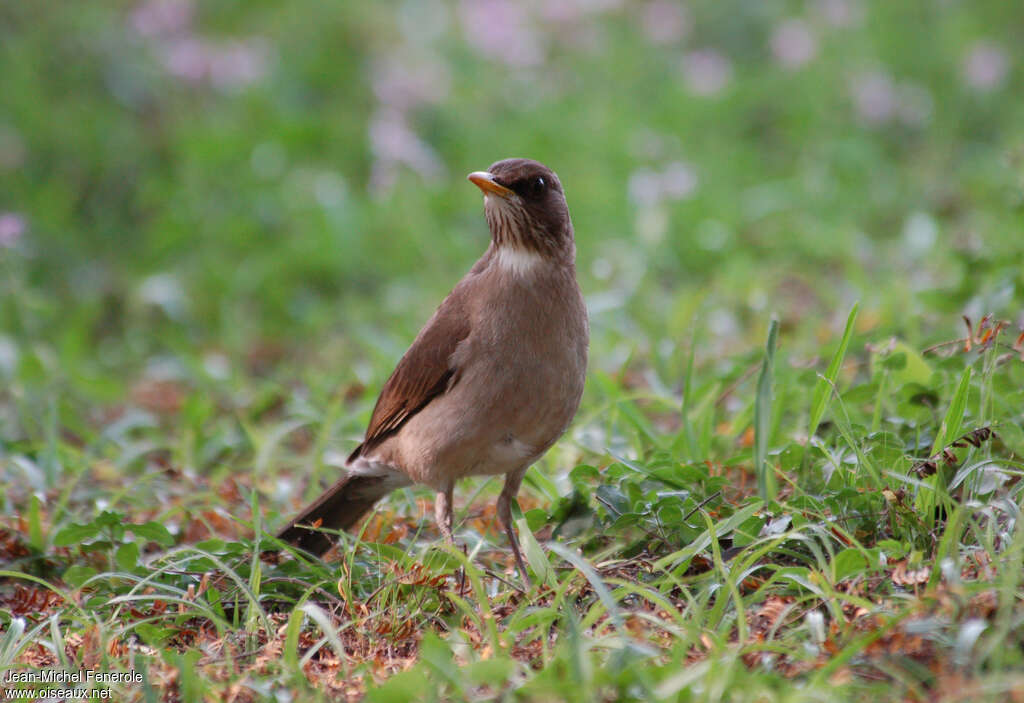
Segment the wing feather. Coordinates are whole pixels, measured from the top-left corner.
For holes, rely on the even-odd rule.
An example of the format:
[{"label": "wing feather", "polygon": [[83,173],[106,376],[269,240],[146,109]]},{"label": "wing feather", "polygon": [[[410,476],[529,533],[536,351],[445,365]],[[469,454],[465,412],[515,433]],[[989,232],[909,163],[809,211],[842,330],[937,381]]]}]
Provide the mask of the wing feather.
[{"label": "wing feather", "polygon": [[377,401],[363,443],[349,455],[349,462],[373,448],[400,429],[402,425],[434,399],[448,390],[458,378],[452,357],[459,344],[469,336],[471,327],[460,290],[456,289],[444,301],[413,342],[385,384]]}]

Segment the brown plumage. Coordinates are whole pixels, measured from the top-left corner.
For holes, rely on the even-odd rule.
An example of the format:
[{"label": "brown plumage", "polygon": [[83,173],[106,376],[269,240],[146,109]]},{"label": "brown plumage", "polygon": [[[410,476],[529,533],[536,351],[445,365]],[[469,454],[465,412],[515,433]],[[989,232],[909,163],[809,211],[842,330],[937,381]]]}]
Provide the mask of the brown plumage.
[{"label": "brown plumage", "polygon": [[526,470],[562,435],[577,410],[584,384],[588,339],[586,311],[576,280],[573,229],[558,176],[536,161],[512,158],[494,163],[487,172],[470,173],[469,179],[484,191],[485,213],[491,233],[491,245],[424,326],[383,387],[363,442],[348,456],[347,474],[279,532],[279,538],[320,555],[332,545],[331,537],[308,526],[348,529],[385,493],[412,482],[429,485],[437,491],[436,517],[443,536],[451,542],[453,484],[465,475],[506,475],[496,509],[524,578],[527,574],[511,522],[511,506]]}]

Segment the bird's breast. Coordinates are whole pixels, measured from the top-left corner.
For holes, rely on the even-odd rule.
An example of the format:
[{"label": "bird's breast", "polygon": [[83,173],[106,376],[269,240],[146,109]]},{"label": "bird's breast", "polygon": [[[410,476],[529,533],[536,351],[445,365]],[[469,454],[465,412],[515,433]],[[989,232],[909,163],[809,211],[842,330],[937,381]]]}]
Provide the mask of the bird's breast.
[{"label": "bird's breast", "polygon": [[531,275],[503,276],[502,285],[493,287],[473,326],[474,332],[468,340],[468,355],[474,368],[465,370],[477,376],[489,390],[494,399],[493,413],[507,416],[510,424],[531,429],[533,438],[540,439],[546,432],[559,436],[576,410],[582,393],[586,367],[588,335],[586,311],[572,272],[559,271],[545,272],[541,269]]},{"label": "bird's breast", "polygon": [[488,269],[473,282],[478,288],[466,296],[475,303],[469,312],[471,333],[458,346],[450,361],[456,372],[452,386],[410,419],[394,440],[402,469],[416,481],[441,486],[444,481],[469,475],[509,473],[533,462],[561,436],[577,410],[583,390],[587,358],[588,333],[585,308],[572,272],[550,271],[545,275],[512,276],[506,269]]}]

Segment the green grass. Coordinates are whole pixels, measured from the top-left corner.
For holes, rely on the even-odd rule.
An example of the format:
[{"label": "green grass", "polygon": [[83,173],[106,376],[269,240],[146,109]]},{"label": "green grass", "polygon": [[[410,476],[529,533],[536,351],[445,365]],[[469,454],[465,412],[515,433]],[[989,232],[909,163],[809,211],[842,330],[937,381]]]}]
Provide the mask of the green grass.
[{"label": "green grass", "polygon": [[[567,20],[535,13],[529,22],[545,63],[524,69],[478,49],[463,33],[467,4],[440,4],[424,14],[416,3],[205,3],[175,28],[139,34],[128,2],[61,8],[23,2],[0,10],[0,210],[23,224],[0,242],[0,671],[51,668],[140,673],[142,682],[104,684],[116,700],[666,700],[670,701],[1011,700],[1024,695],[1024,481],[1023,237],[1024,147],[1020,8],[996,0],[963,4],[853,2],[850,24],[832,24],[821,4],[690,2],[689,33],[659,44],[644,32],[645,2],[583,11]],[[274,529],[338,473],[338,462],[359,440],[379,388],[423,321],[486,244],[479,196],[462,176],[507,155],[532,155],[559,171],[576,225],[580,275],[592,319],[591,363],[583,405],[568,435],[525,477],[518,523],[535,583],[523,592],[492,510],[499,481],[467,480],[456,492],[458,551],[445,548],[433,525],[430,492],[408,488],[389,497],[329,563],[272,557]],[[216,46],[258,46],[264,73],[243,86],[175,79],[160,59],[183,36]],[[369,132],[395,109],[445,168],[432,173],[401,167],[388,187]],[[772,34],[795,15],[817,39],[813,58],[793,71],[772,59]],[[709,48],[730,60],[721,92],[699,96],[687,85],[686,57]],[[965,79],[970,60],[989,45],[1005,60],[1006,73],[987,90]],[[875,123],[856,108],[866,82],[892,111]],[[686,182],[686,167],[697,177],[692,193],[645,199],[657,189]],[[389,84],[389,58],[414,87]]]}]

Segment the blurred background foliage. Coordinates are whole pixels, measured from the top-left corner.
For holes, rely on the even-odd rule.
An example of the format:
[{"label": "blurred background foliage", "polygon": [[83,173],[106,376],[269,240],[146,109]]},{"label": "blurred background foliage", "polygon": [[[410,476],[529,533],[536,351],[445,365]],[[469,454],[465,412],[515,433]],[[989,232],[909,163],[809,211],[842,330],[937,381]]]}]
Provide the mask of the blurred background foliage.
[{"label": "blurred background foliage", "polygon": [[[142,650],[104,647],[137,637],[164,652],[161,666],[186,699],[236,698],[252,653],[256,609],[223,611],[217,587],[205,590],[209,560],[158,551],[176,543],[216,552],[258,591],[259,608],[308,587],[374,614],[332,622],[360,650],[348,681],[358,688],[412,665],[377,700],[409,700],[443,677],[455,697],[480,698],[480,683],[573,700],[644,698],[703,700],[733,692],[770,699],[931,700],[946,694],[988,701],[1020,685],[1020,468],[1024,373],[1018,336],[1024,324],[1024,7],[1020,0],[414,0],[367,2],[320,0],[0,0],[0,515],[0,564],[89,593],[25,630],[50,591],[0,588],[1,659],[83,643],[73,661],[135,668]],[[576,226],[579,273],[593,324],[589,383],[574,428],[527,477],[519,499],[528,527],[562,559],[579,550],[613,586],[631,633],[610,649],[600,602],[575,570],[560,568],[558,596],[544,602],[495,593],[503,615],[480,623],[472,668],[462,617],[484,614],[482,591],[438,619],[450,566],[434,554],[428,492],[402,489],[384,502],[346,562],[332,565],[242,560],[259,517],[270,530],[337,473],[362,432],[381,383],[437,303],[488,245],[480,194],[464,176],[508,156],[533,156],[560,173]],[[472,561],[506,569],[508,554],[482,480],[457,492],[457,532]],[[305,607],[289,620],[287,644],[252,659],[257,686],[318,684],[307,663],[327,640],[297,640]],[[759,503],[753,469],[778,468],[779,502]],[[654,615],[670,598],[671,627],[635,636],[633,614]],[[771,317],[779,317],[779,356],[757,382]],[[111,596],[155,586],[153,609],[138,613]],[[213,646],[175,601],[232,635]],[[873,693],[839,693],[857,670]],[[508,635],[538,649],[501,649],[497,621]],[[959,469],[941,452],[964,431]],[[974,350],[964,351],[962,314],[974,321]],[[263,673],[264,654],[284,652],[282,668]],[[337,659],[318,682],[335,690]],[[496,538],[490,560],[480,551],[486,535]],[[979,324],[989,312],[1009,326]]]},{"label": "blurred background foliage", "polygon": [[702,330],[698,361],[760,346],[771,312],[781,316],[784,332],[807,325],[821,339],[837,334],[853,300],[862,300],[861,329],[948,339],[964,313],[1020,319],[1024,166],[1023,5],[1002,0],[761,2],[582,0],[554,3],[489,0],[395,2],[112,0],[92,3],[3,2],[0,16],[0,377],[56,384],[115,399],[138,373],[159,373],[169,355],[201,376],[282,369],[285,376],[315,373],[330,384],[381,377],[443,295],[487,245],[480,198],[463,176],[502,157],[527,155],[553,166],[565,184],[577,231],[580,273],[593,315],[595,367],[615,371],[637,350],[676,370],[694,329]]}]

